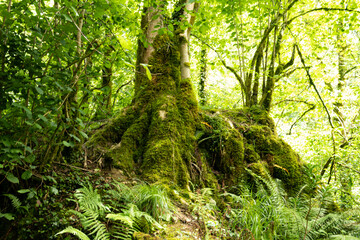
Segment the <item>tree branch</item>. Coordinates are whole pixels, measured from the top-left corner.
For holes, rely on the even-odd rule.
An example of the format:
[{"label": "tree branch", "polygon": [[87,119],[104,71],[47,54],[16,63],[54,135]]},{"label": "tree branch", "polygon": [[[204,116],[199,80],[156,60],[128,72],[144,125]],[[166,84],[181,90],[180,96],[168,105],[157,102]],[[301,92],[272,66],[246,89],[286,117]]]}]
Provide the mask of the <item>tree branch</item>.
[{"label": "tree branch", "polygon": [[310,85],[312,85],[322,104],[327,114],[328,118],[331,128],[335,129],[331,119],[331,116],[328,109],[325,104],[325,103],[322,98],[313,80],[307,67],[306,66],[305,61],[300,50],[299,46],[296,43],[296,48],[302,63],[306,71],[307,75],[308,76]]},{"label": "tree branch", "polygon": [[296,19],[309,13],[317,11],[342,11],[355,12],[360,13],[360,11],[355,9],[333,8],[329,8],[325,7],[323,8],[317,8],[309,10],[294,17],[288,21],[288,25],[289,24]]}]

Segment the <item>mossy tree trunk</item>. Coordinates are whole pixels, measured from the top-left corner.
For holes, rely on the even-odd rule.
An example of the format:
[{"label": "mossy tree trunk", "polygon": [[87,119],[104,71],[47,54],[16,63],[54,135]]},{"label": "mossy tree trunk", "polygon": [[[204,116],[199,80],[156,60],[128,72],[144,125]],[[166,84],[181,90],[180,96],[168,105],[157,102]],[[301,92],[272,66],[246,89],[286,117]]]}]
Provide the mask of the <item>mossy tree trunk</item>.
[{"label": "mossy tree trunk", "polygon": [[139,39],[138,44],[134,97],[131,105],[126,108],[120,115],[93,136],[87,144],[97,152],[101,152],[104,160],[111,160],[113,164],[130,174],[136,172],[148,181],[161,181],[172,182],[183,187],[187,186],[189,178],[189,167],[194,153],[196,122],[198,115],[198,107],[196,97],[190,81],[189,41],[190,29],[180,30],[184,26],[191,26],[195,18],[189,14],[196,10],[196,4],[185,1],[180,1],[177,6],[181,6],[180,10],[173,14],[173,18],[179,18],[170,20],[174,26],[174,30],[171,34],[163,31],[169,18],[164,16],[166,1],[156,6],[145,6],[141,24],[143,32]]},{"label": "mossy tree trunk", "polygon": [[207,76],[207,50],[204,46],[201,50],[200,55],[200,67],[199,86],[199,91],[200,105],[204,106],[206,103],[206,97],[205,88]]}]

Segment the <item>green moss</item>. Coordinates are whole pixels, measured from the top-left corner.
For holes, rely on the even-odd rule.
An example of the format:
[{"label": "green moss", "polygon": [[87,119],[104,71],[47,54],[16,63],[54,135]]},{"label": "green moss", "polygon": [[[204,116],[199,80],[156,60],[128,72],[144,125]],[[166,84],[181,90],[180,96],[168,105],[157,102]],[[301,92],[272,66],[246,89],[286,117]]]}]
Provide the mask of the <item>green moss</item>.
[{"label": "green moss", "polygon": [[274,161],[274,177],[281,179],[284,183],[287,189],[295,191],[304,184],[305,180],[305,175],[302,170],[302,164],[298,155],[293,151],[289,145],[279,138],[278,141],[273,143]]},{"label": "green moss", "polygon": [[[284,182],[285,187],[289,190],[300,188],[303,183],[302,165],[300,161],[299,157],[290,146],[281,139],[274,134],[272,130],[268,126],[264,125],[252,125],[244,134],[247,140],[248,144],[251,144],[256,152],[259,154],[261,159],[265,161],[269,164],[269,169],[273,176],[280,179]],[[253,159],[244,159],[248,162],[253,162]],[[250,153],[252,147],[247,147],[247,148]]]},{"label": "green moss", "polygon": [[244,172],[244,146],[243,139],[241,135],[238,131],[234,129],[227,130],[224,140],[224,146],[222,150],[222,154],[220,162],[220,168],[219,170],[225,173],[225,178],[228,185],[233,185],[240,181],[241,177]]},{"label": "green moss", "polygon": [[261,177],[265,179],[267,179],[269,175],[268,171],[269,167],[268,163],[264,161],[260,161],[248,165],[248,167],[252,172]]},{"label": "green moss", "polygon": [[255,163],[259,161],[261,159],[259,155],[255,150],[254,145],[245,143],[244,146],[245,146],[244,155],[244,160],[248,163]]},{"label": "green moss", "polygon": [[135,232],[133,235],[133,239],[136,240],[160,240],[160,238],[155,236],[152,236],[148,234],[140,232]]},{"label": "green moss", "polygon": [[209,164],[214,170],[219,172],[218,179],[228,185],[233,186],[246,178],[243,173],[245,167],[248,167],[258,174],[264,177],[267,170],[272,176],[281,179],[288,190],[298,189],[302,185],[304,180],[302,170],[302,165],[298,156],[292,149],[292,148],[277,136],[274,127],[273,121],[264,110],[258,107],[253,107],[240,110],[212,111],[205,114],[201,114],[204,123],[197,130],[204,133],[199,136],[200,146],[205,149]]},{"label": "green moss", "polygon": [[142,147],[144,143],[144,139],[143,137],[146,133],[149,123],[149,117],[147,113],[143,113],[125,132],[122,137],[120,143],[114,145],[107,151],[106,156],[112,160],[114,166],[119,168],[129,173],[134,171],[134,164],[140,161],[142,152]]},{"label": "green moss", "polygon": [[271,130],[272,132],[276,134],[275,131],[275,124],[273,120],[269,115],[267,111],[265,111],[262,107],[254,105],[256,106],[249,107],[251,108],[246,107],[242,109],[227,110],[223,111],[223,114],[230,119],[238,124],[238,127],[241,127],[244,123],[252,125],[256,125],[268,126]]}]

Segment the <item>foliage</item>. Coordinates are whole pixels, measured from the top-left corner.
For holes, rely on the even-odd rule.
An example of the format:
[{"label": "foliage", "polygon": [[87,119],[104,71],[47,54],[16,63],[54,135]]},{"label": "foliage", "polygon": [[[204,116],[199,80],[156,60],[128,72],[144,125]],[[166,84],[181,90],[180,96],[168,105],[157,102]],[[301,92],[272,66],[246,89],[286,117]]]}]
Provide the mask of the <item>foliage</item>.
[{"label": "foliage", "polygon": [[[99,172],[99,167],[107,169],[110,164],[106,156],[94,158],[82,146],[96,129],[102,129],[107,119],[121,116],[131,103],[134,92],[133,82],[138,66],[143,66],[145,80],[157,82],[162,75],[153,70],[155,64],[136,63],[138,41],[147,44],[141,28],[142,6],[158,6],[167,15],[182,8],[183,2],[168,1],[162,5],[157,1],[117,0],[71,1],[67,0],[12,0],[0,2],[0,233],[4,239],[56,239],[55,232],[70,233],[86,240],[85,233],[93,238],[104,238],[118,233],[119,238],[130,236],[132,232],[140,230],[147,231],[159,221],[171,221],[176,210],[164,189],[158,185],[143,184],[133,187],[117,182],[110,184],[106,178],[108,172]],[[268,109],[276,124],[276,133],[300,153],[310,180],[297,196],[289,197],[284,193],[280,182],[252,175],[251,179],[258,183],[249,188],[240,186],[240,194],[229,193],[219,196],[221,183],[211,191],[206,187],[191,194],[190,208],[204,236],[221,238],[290,239],[353,239],[346,233],[359,237],[353,224],[358,222],[359,187],[360,107],[359,63],[360,59],[359,0],[338,1],[322,0],[256,1],[252,0],[240,1],[211,0],[202,2],[197,12],[192,15],[197,19],[192,27],[192,40],[188,41],[191,57],[192,84],[204,89],[206,97],[205,109],[225,109],[238,108],[257,103],[264,106],[265,99],[271,103]],[[225,153],[229,150],[223,145],[228,132],[206,126],[212,134],[191,136],[197,138],[213,152]],[[186,154],[189,166],[183,168],[198,167],[205,178],[213,171],[217,177],[215,168],[202,171],[203,155],[185,150],[179,154],[175,151],[176,158]],[[188,25],[165,16],[164,25],[157,30],[161,36],[173,36]],[[152,156],[161,156],[165,166],[174,153],[156,149],[158,140],[145,147],[153,147]],[[71,195],[76,188],[75,200],[82,208],[72,212],[73,217],[64,218],[68,209],[74,208]],[[154,130],[138,136],[140,142],[152,135],[161,135],[155,123]],[[138,165],[143,164],[142,149],[137,148],[134,154]],[[202,84],[198,80],[204,60],[207,75]],[[217,213],[224,204],[229,206],[224,219]],[[76,216],[83,221],[83,228],[71,219]],[[294,49],[295,45],[299,47],[304,63]],[[81,188],[87,180],[96,184]],[[173,122],[163,124],[166,131]],[[180,101],[172,101],[173,106],[181,105]],[[185,99],[188,95],[180,91],[179,95]],[[158,88],[170,87],[165,85],[157,84]],[[148,112],[157,112],[152,106]],[[179,140],[184,133],[179,131]],[[128,149],[123,140],[123,148]],[[130,122],[139,122],[134,118]]]},{"label": "foliage", "polygon": [[[68,227],[57,234],[71,233],[82,239],[86,239],[90,235],[94,236],[94,239],[132,239],[134,232],[141,232],[150,233],[163,227],[153,218],[162,219],[170,218],[167,207],[172,205],[163,189],[157,186],[152,186],[144,187],[144,185],[140,185],[130,188],[123,184],[119,183],[114,183],[114,188],[105,192],[111,203],[117,203],[114,206],[103,203],[97,189],[93,189],[92,185],[85,186],[77,190],[75,194],[76,201],[79,206],[79,211],[70,210],[70,212],[78,217],[83,227],[88,232],[88,236],[80,230],[72,227]],[[135,198],[123,198],[130,193]],[[154,211],[153,207],[159,207],[160,212]],[[139,210],[138,206],[147,211],[147,212]],[[161,211],[161,209],[166,209],[166,211]]]},{"label": "foliage", "polygon": [[258,189],[255,193],[250,191],[248,187],[242,187],[243,190],[241,195],[237,195],[225,192],[224,197],[230,197],[229,211],[227,211],[228,237],[250,239],[312,239],[335,238],[339,234],[357,237],[359,236],[360,230],[357,224],[359,212],[359,209],[355,208],[344,212],[330,212],[326,208],[333,203],[329,199],[333,194],[330,189],[321,189],[316,192],[314,196],[310,196],[304,192],[306,185],[301,189],[295,197],[286,198],[283,191],[280,183],[273,179],[269,178],[264,178],[250,173],[258,179],[257,184]]}]

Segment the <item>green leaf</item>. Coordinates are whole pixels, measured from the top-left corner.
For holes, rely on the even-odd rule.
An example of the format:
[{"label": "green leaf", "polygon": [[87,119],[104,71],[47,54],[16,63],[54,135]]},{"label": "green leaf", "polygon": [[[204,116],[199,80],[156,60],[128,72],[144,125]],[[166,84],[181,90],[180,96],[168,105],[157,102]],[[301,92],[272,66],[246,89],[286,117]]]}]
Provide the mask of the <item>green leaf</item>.
[{"label": "green leaf", "polygon": [[150,71],[148,67],[150,65],[146,64],[139,64],[141,65],[145,68],[146,72],[146,74],[149,80],[152,80],[152,76]]},{"label": "green leaf", "polygon": [[10,147],[11,145],[10,141],[6,139],[3,139],[2,142],[6,147]]},{"label": "green leaf", "polygon": [[28,155],[24,160],[28,163],[33,163],[35,160],[35,155]]},{"label": "green leaf", "polygon": [[1,213],[0,214],[0,218],[4,217],[5,218],[10,221],[15,219],[13,214],[9,213],[3,213],[5,214]]},{"label": "green leaf", "polygon": [[111,63],[110,62],[106,60],[104,63],[104,66],[109,69],[110,67],[111,69]]},{"label": "green leaf", "polygon": [[79,16],[78,12],[76,10],[72,5],[71,8],[77,17],[78,16]]},{"label": "green leaf", "polygon": [[32,176],[32,172],[28,170],[24,172],[23,173],[21,176],[21,177],[23,180],[27,180]]},{"label": "green leaf", "polygon": [[42,120],[47,123],[48,121],[48,119],[44,116],[40,114],[38,114],[38,117]]},{"label": "green leaf", "polygon": [[64,16],[65,20],[71,22],[72,21],[70,17],[68,15],[64,14],[61,14]]},{"label": "green leaf", "polygon": [[21,194],[30,192],[30,189],[21,189],[17,191],[19,192],[17,193],[21,193]]},{"label": "green leaf", "polygon": [[82,141],[76,136],[72,134],[69,135],[77,141],[80,142]]},{"label": "green leaf", "polygon": [[76,118],[76,120],[82,128],[85,128],[85,126],[83,122],[80,118]]},{"label": "green leaf", "polygon": [[67,147],[72,147],[75,145],[72,143],[70,143],[66,141],[63,141],[62,144]]},{"label": "green leaf", "polygon": [[59,193],[58,189],[52,186],[50,189],[50,192],[54,194],[55,195],[57,195]]},{"label": "green leaf", "polygon": [[130,67],[134,68],[136,67],[132,64],[128,62],[124,61],[124,64]]},{"label": "green leaf", "polygon": [[79,131],[80,135],[81,135],[86,139],[88,139],[89,138],[87,134],[85,132],[81,131]]},{"label": "green leaf", "polygon": [[12,174],[13,173],[8,173],[6,176],[7,180],[11,182],[12,183],[18,184],[19,183],[19,179]]},{"label": "green leaf", "polygon": [[79,230],[70,226],[68,227],[55,235],[55,236],[60,234],[69,233],[74,235],[78,237],[82,240],[90,240],[90,239],[86,234]]},{"label": "green leaf", "polygon": [[45,92],[40,88],[36,86],[35,87],[36,91],[41,95]]}]

